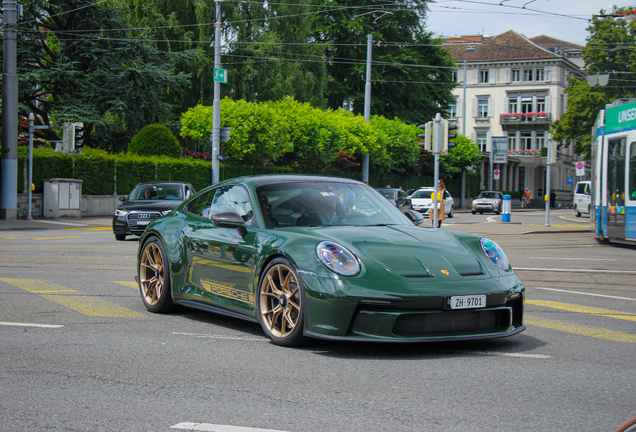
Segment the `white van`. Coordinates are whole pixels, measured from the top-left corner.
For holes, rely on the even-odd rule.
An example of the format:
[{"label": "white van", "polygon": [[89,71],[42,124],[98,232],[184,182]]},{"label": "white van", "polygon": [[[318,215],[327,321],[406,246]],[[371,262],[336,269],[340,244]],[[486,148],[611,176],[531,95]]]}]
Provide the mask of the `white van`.
[{"label": "white van", "polygon": [[577,217],[581,217],[581,213],[590,214],[591,198],[591,181],[581,181],[576,184],[574,192],[573,202],[573,206],[574,212]]}]

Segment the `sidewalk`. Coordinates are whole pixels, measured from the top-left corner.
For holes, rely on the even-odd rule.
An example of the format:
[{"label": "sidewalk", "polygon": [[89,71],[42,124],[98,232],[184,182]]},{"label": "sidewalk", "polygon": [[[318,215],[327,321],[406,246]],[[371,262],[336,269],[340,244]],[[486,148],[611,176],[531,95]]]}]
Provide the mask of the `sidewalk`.
[{"label": "sidewalk", "polygon": [[54,229],[69,228],[112,227],[112,218],[108,217],[89,217],[87,218],[71,218],[49,219],[38,219],[28,220],[24,219],[8,220],[0,220],[0,231],[25,230]]}]

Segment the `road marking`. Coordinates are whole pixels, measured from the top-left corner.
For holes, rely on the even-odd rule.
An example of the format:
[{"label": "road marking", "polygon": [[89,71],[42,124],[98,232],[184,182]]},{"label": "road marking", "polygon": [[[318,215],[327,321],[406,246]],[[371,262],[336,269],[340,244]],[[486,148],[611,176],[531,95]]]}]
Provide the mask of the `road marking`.
[{"label": "road marking", "polygon": [[62,325],[42,324],[26,323],[4,322],[0,322],[0,325],[5,326],[29,327],[46,328],[60,328],[64,326]]},{"label": "road marking", "polygon": [[286,431],[278,430],[244,427],[225,425],[221,425],[204,423],[182,422],[177,424],[170,427],[172,429],[178,429],[191,431],[214,432],[284,432]]},{"label": "road marking", "polygon": [[113,283],[125,286],[131,288],[135,289],[135,290],[139,289],[139,286],[137,282],[133,281],[110,281]]},{"label": "road marking", "polygon": [[68,228],[64,228],[64,230],[80,230],[99,231],[112,230],[112,227],[100,227],[84,226],[86,227]]},{"label": "road marking", "polygon": [[475,351],[461,351],[462,353],[471,354],[477,354],[489,356],[503,356],[523,358],[547,359],[553,357],[548,355],[532,354],[515,353],[495,352],[489,351],[485,352]]},{"label": "road marking", "polygon": [[526,304],[528,304],[573,312],[597,315],[636,322],[636,314],[594,307],[576,305],[574,304],[563,303],[551,301],[533,300],[526,300]]},{"label": "road marking", "polygon": [[58,237],[46,237],[34,238],[34,240],[45,240],[56,239],[60,239],[77,238],[81,236],[60,236]]},{"label": "road marking", "polygon": [[617,299],[621,300],[636,301],[636,298],[631,298],[615,296],[601,294],[589,293],[580,292],[567,290],[559,289],[544,287],[532,287],[535,289],[547,290],[552,291],[568,293],[582,295],[594,296],[599,297]]},{"label": "road marking", "polygon": [[49,300],[88,316],[105,317],[132,318],[150,318],[143,314],[108,301],[99,298],[91,297],[79,291],[68,289],[58,284],[39,279],[0,278],[0,281],[8,283],[31,293],[37,294]]},{"label": "road marking", "polygon": [[525,323],[529,325],[561,331],[589,337],[606,340],[631,343],[636,343],[636,334],[606,330],[604,329],[567,323],[561,321],[545,319],[532,316],[526,316]]},{"label": "road marking", "polygon": [[237,337],[221,335],[205,334],[190,333],[176,332],[171,333],[174,335],[188,336],[200,338],[218,339],[227,340],[255,341],[267,341],[270,339],[264,338]]},{"label": "road marking", "polygon": [[566,269],[544,268],[532,268],[514,267],[514,270],[529,271],[538,271],[561,272],[586,273],[593,273],[616,274],[636,274],[636,271],[622,270],[611,270],[575,269]]},{"label": "road marking", "polygon": [[530,259],[535,259],[556,260],[573,260],[594,261],[618,261],[615,259],[603,259],[583,258],[570,258],[550,257],[530,257]]}]

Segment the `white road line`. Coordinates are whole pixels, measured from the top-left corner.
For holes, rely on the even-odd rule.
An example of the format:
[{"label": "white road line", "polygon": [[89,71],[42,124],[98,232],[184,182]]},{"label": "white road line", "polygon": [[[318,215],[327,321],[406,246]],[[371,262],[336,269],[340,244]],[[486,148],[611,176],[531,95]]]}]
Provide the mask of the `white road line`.
[{"label": "white road line", "polygon": [[40,324],[28,323],[5,322],[4,322],[0,322],[0,325],[7,326],[27,327],[48,328],[60,328],[64,326],[62,325]]},{"label": "white road line", "polygon": [[583,258],[569,258],[549,257],[530,257],[530,259],[534,259],[555,260],[573,260],[594,261],[618,261],[615,259],[603,259]]},{"label": "white road line", "polygon": [[583,295],[600,297],[616,299],[632,301],[636,301],[636,298],[631,298],[615,296],[599,294],[589,293],[580,292],[567,290],[559,289],[544,287],[532,287],[533,289],[537,289],[553,291],[560,292],[576,294]]},{"label": "white road line", "polygon": [[267,341],[270,339],[264,338],[259,338],[239,337],[235,337],[222,335],[204,334],[190,333],[174,332],[171,334],[176,335],[189,336],[193,337],[204,338],[217,339],[230,340],[253,341]]},{"label": "white road line", "polygon": [[514,270],[531,271],[538,271],[561,272],[584,273],[594,273],[617,274],[636,274],[636,271],[622,270],[617,270],[585,269],[566,269],[544,268],[534,268],[514,267]]},{"label": "white road line", "polygon": [[473,352],[467,351],[464,353],[477,354],[491,356],[502,356],[517,357],[524,358],[547,359],[552,357],[548,355],[532,354],[515,353],[493,352],[477,352],[479,351]]},{"label": "white road line", "polygon": [[172,429],[178,429],[192,431],[217,432],[284,432],[286,431],[277,430],[256,428],[244,427],[225,425],[220,425],[204,423],[182,422],[177,424],[170,427]]}]

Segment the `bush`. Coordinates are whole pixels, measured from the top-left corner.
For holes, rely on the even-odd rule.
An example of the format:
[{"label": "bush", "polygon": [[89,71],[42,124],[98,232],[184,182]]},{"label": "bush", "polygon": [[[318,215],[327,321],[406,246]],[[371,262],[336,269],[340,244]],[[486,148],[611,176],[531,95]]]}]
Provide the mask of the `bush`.
[{"label": "bush", "polygon": [[181,149],[178,140],[166,126],[158,124],[153,124],[144,127],[134,136],[128,148],[128,153],[135,154],[142,156],[157,156],[180,157]]}]

